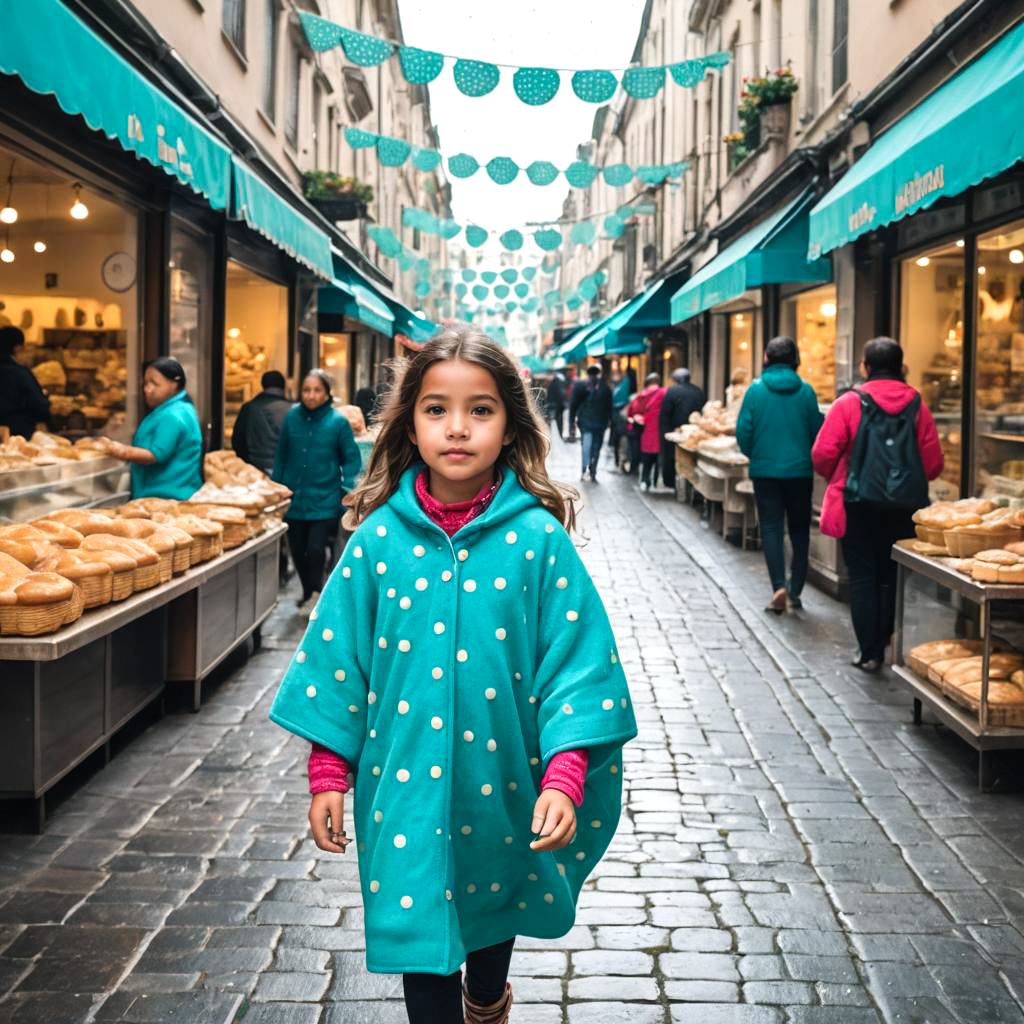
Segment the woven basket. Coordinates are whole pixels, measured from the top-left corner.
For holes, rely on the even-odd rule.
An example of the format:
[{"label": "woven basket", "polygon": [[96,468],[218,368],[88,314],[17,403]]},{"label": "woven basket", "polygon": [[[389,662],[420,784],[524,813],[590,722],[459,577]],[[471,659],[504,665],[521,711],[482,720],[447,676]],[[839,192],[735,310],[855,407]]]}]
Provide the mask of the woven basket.
[{"label": "woven basket", "polygon": [[85,609],[101,607],[110,603],[112,599],[113,587],[113,573],[105,573],[101,575],[84,576],[74,580],[81,591]]},{"label": "woven basket", "polygon": [[918,539],[940,546],[945,546],[944,529],[927,526],[920,524],[915,524],[915,531]]},{"label": "woven basket", "polygon": [[0,607],[0,636],[35,636],[55,632],[69,622],[73,621],[81,615],[82,598],[80,594],[62,601],[40,605],[17,605]]},{"label": "woven basket", "polygon": [[[1002,726],[1013,727],[1024,726],[1024,703],[1018,704],[1003,704],[995,705],[990,702],[988,706],[988,725],[993,726]],[[943,686],[943,692],[951,701],[968,710],[976,716],[980,716],[980,696],[977,697],[972,693],[947,684]]]},{"label": "woven basket", "polygon": [[191,565],[191,561],[192,543],[180,547],[176,546],[172,558],[172,573],[176,576],[187,571]]},{"label": "woven basket", "polygon": [[134,592],[134,583],[135,569],[118,571],[116,569],[113,574],[111,596],[111,601],[116,602],[124,600],[132,596]]},{"label": "woven basket", "polygon": [[223,543],[223,550],[229,550],[240,546],[249,540],[252,534],[248,524],[243,524],[223,523],[224,529],[222,541]]},{"label": "woven basket", "polygon": [[971,557],[984,550],[1003,548],[1007,544],[1020,540],[1022,535],[1020,529],[1009,528],[993,531],[971,531],[949,530],[943,531],[943,540],[938,543],[944,543],[952,556],[960,558]]},{"label": "woven basket", "polygon": [[133,574],[133,583],[134,591],[138,592],[143,590],[152,588],[159,585],[161,581],[160,573],[161,569],[160,562],[158,561],[152,564],[137,566]]}]

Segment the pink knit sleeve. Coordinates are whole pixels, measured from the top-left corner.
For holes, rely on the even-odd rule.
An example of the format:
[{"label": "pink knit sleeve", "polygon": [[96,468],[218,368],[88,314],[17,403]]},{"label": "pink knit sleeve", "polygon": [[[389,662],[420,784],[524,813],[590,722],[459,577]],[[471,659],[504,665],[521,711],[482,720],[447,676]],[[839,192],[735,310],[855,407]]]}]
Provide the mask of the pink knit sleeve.
[{"label": "pink knit sleeve", "polygon": [[583,803],[583,792],[589,759],[587,749],[559,752],[551,758],[541,784],[541,790],[552,788],[558,790],[568,795],[578,809]]},{"label": "pink knit sleeve", "polygon": [[328,749],[313,743],[307,767],[310,793],[315,794],[330,791],[345,793],[349,792],[351,769],[346,760]]}]

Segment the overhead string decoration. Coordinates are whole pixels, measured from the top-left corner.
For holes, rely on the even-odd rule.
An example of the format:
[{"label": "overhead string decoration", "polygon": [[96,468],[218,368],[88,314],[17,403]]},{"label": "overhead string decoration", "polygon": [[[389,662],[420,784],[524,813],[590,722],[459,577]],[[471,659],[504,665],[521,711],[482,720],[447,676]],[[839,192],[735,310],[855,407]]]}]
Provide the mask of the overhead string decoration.
[{"label": "overhead string decoration", "polygon": [[299,11],[299,17],[311,49],[320,52],[340,46],[348,60],[361,67],[377,66],[397,54],[403,76],[412,84],[429,84],[441,74],[447,58],[453,60],[452,72],[456,86],[467,97],[481,97],[490,94],[499,84],[502,68],[513,70],[512,83],[515,94],[525,105],[542,106],[553,100],[561,88],[561,72],[571,73],[571,89],[578,99],[591,104],[603,104],[610,100],[619,86],[633,99],[651,99],[659,93],[670,76],[677,86],[692,88],[702,80],[709,70],[720,70],[730,63],[731,53],[720,52],[663,65],[629,67],[617,75],[613,69],[563,69],[502,64],[471,59],[405,45],[354,30],[308,12]]},{"label": "overhead string decoration", "polygon": [[[690,166],[685,160],[666,164],[634,166],[626,163],[611,164],[602,168],[581,160],[575,161],[562,171],[547,160],[535,160],[524,170],[528,179],[533,185],[544,186],[554,183],[561,174],[573,188],[586,189],[600,176],[610,187],[624,187],[634,180],[645,186],[655,186],[681,177]],[[442,156],[438,151],[415,146],[403,140],[367,131],[348,124],[342,134],[352,149],[376,148],[379,161],[386,166],[400,166],[409,158],[419,170],[431,172],[441,164]],[[522,168],[511,158],[504,156],[493,157],[484,164],[476,157],[464,152],[447,158],[448,172],[454,178],[470,178],[483,167],[491,180],[500,185],[507,185],[516,180]]]}]

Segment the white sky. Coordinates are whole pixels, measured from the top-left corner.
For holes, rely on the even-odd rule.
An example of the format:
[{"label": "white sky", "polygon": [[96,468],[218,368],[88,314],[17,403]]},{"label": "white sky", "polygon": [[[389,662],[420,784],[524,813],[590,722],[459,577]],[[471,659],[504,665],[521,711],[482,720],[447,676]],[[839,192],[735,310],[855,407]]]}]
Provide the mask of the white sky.
[{"label": "white sky", "polygon": [[[512,88],[512,69],[503,69],[500,83],[490,95],[477,98],[464,96],[455,86],[449,61],[439,77],[429,85],[432,117],[438,127],[444,158],[466,151],[480,161],[481,169],[468,179],[452,178],[454,218],[460,223],[471,222],[499,232],[532,221],[557,218],[569,187],[563,176],[547,187],[533,186],[522,171],[511,185],[497,185],[482,166],[493,156],[511,156],[523,169],[534,160],[549,160],[562,170],[575,159],[576,146],[589,140],[597,105],[580,101],[571,90],[571,74],[563,73],[558,95],[547,105],[531,107],[519,100]],[[529,66],[584,68],[622,68],[628,65],[639,31],[645,0],[467,0],[399,0],[405,44],[473,59]],[[529,238],[519,254],[539,258],[542,254]],[[494,255],[501,251],[489,242],[484,251]]]}]

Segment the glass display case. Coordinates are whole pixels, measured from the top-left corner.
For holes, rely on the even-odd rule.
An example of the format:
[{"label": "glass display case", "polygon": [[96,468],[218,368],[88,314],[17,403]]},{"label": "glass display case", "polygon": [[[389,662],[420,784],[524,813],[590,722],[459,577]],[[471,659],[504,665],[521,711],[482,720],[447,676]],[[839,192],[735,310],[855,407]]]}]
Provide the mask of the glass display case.
[{"label": "glass display case", "polygon": [[975,401],[975,486],[979,495],[1017,502],[1024,499],[1024,222],[1018,222],[977,239],[978,276],[977,345]]},{"label": "glass display case", "polygon": [[920,391],[936,422],[945,458],[942,476],[931,484],[931,497],[936,500],[960,497],[962,448],[962,416],[965,264],[963,239],[900,261],[900,340],[904,350],[908,383]]},{"label": "glass display case", "polygon": [[837,307],[836,286],[828,285],[783,299],[781,307],[780,334],[794,338],[800,354],[799,375],[812,386],[820,403],[830,403],[836,399],[836,321]]}]

